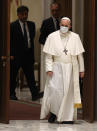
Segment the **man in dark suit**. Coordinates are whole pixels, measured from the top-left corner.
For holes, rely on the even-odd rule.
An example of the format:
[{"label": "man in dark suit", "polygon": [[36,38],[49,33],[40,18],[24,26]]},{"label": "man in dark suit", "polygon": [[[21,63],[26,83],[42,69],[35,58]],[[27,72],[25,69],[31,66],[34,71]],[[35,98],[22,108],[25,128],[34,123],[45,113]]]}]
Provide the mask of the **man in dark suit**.
[{"label": "man in dark suit", "polygon": [[60,27],[59,28],[59,23],[60,15],[59,17],[60,11],[60,5],[58,3],[54,2],[55,3],[52,3],[50,7],[51,13],[52,16],[49,18],[44,20],[41,27],[40,32],[41,32],[39,40],[40,43],[44,45],[47,37],[49,34],[59,29]]},{"label": "man in dark suit", "polygon": [[17,19],[15,22],[11,23],[10,28],[10,49],[11,61],[10,66],[11,64],[10,73],[10,99],[15,100],[17,100],[16,93],[15,94],[16,84],[16,79],[18,71],[20,67],[22,68],[25,75],[27,79],[28,85],[29,86],[32,97],[32,100],[36,100],[42,97],[43,95],[43,93],[39,93],[39,91],[37,87],[36,86],[34,74],[34,44],[35,30],[35,26],[34,22],[28,21],[27,22],[28,14],[29,10],[28,7],[24,6],[20,6],[17,10],[18,21]]}]

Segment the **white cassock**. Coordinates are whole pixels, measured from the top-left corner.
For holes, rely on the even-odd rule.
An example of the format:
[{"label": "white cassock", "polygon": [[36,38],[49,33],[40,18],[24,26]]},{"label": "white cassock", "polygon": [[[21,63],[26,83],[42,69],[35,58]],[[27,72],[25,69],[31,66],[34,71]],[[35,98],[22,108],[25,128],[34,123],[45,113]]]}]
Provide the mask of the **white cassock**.
[{"label": "white cassock", "polygon": [[[73,120],[74,110],[74,106],[79,107],[81,106],[80,90],[79,85],[79,72],[84,72],[84,62],[82,53],[84,52],[84,49],[78,34],[74,33],[70,31],[64,35],[59,31],[57,31],[49,35],[44,46],[43,51],[45,54],[45,60],[46,72],[51,71],[53,72],[53,76],[51,77],[47,76],[46,84],[45,85],[44,96],[42,101],[41,114],[40,119],[43,119],[51,112],[57,116],[57,121],[61,122],[62,121],[71,121]],[[64,49],[68,50],[66,51],[68,52],[64,52]]]},{"label": "white cassock", "polygon": [[45,59],[44,61],[45,57],[45,54],[43,52],[43,45],[41,43],[41,64],[40,69],[41,67],[40,72],[40,90],[41,92],[44,91],[45,84],[46,78],[46,73],[44,67],[45,69]]}]

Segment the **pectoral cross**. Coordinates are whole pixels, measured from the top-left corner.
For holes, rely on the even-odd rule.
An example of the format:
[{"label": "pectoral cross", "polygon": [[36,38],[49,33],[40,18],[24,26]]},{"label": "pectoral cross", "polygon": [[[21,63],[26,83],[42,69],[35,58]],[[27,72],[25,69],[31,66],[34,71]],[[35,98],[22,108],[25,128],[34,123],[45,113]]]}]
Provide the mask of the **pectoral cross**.
[{"label": "pectoral cross", "polygon": [[64,49],[63,53],[64,52],[65,52],[66,56],[68,51],[69,50]]}]

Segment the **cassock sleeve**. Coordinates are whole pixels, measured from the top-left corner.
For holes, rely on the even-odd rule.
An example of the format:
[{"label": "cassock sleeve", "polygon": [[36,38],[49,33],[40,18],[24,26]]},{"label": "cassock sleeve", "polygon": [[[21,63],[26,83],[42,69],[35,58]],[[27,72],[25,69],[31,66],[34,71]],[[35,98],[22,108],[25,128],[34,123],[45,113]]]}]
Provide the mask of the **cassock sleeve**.
[{"label": "cassock sleeve", "polygon": [[[71,37],[71,41],[69,43],[69,47],[71,54],[72,55],[74,55],[72,56],[78,55],[84,52],[85,52],[83,45],[80,38],[78,34],[76,35],[72,35]],[[72,43],[72,44],[71,45],[71,43]]]},{"label": "cassock sleeve", "polygon": [[83,54],[82,53],[78,55],[78,59],[79,67],[79,72],[84,72],[85,71],[84,66],[84,61]]},{"label": "cassock sleeve", "polygon": [[49,54],[45,54],[45,68],[46,72],[51,71],[52,71],[53,65],[53,56]]}]

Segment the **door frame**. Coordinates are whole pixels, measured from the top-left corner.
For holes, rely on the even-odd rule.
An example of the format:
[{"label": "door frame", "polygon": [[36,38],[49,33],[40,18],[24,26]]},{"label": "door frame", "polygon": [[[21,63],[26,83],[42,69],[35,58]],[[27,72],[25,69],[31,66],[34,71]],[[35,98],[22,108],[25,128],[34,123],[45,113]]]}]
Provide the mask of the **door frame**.
[{"label": "door frame", "polygon": [[84,120],[88,121],[89,122],[93,122],[94,120],[94,95],[95,79],[94,74],[95,76],[95,69],[94,71],[95,67],[95,0],[85,0],[84,3],[84,39],[85,55],[85,74],[83,94],[84,94],[83,109],[83,114]]},{"label": "door frame", "polygon": [[[84,43],[86,51],[85,56],[85,60],[86,70],[84,82],[84,96],[83,109],[84,119],[90,122],[93,122],[94,120],[94,85],[94,68],[95,62],[94,64],[95,50],[94,51],[95,43],[95,0],[85,0],[84,3],[85,6],[84,7],[85,10],[84,11]],[[10,44],[9,46],[10,40],[10,21],[10,0],[2,0],[3,4],[2,8],[4,7],[3,13],[4,13],[3,21],[4,21],[6,26],[4,28],[5,35],[4,35],[6,46],[6,48],[3,55],[6,56],[7,56],[7,60],[8,62],[10,61],[9,57],[10,51]],[[6,69],[6,77],[3,78],[8,81],[7,82],[6,84],[4,81],[4,87],[2,91],[3,96],[2,99],[2,109],[3,113],[2,115],[2,119],[0,119],[0,122],[7,123],[9,123],[9,72],[8,74],[10,66],[7,66]]]},{"label": "door frame", "polygon": [[9,77],[10,75],[10,35],[9,37],[10,33],[9,34],[10,30],[10,0],[2,0],[1,3],[2,16],[1,17],[1,24],[2,38],[1,42],[3,43],[1,43],[3,46],[2,53],[0,57],[1,65],[2,69],[2,73],[3,72],[1,76],[2,76],[2,85],[1,85],[2,87],[0,99],[0,121],[1,123],[5,123],[8,124],[9,122],[9,87],[10,81],[9,83],[10,79]]}]

